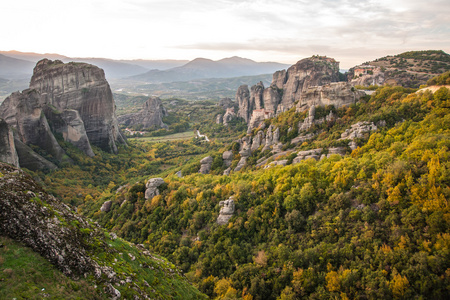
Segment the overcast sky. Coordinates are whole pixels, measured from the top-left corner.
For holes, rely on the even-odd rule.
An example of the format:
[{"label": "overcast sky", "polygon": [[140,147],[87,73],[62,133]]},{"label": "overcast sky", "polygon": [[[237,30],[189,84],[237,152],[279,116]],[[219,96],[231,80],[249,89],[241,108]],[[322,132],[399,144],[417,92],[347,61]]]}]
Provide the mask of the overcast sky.
[{"label": "overcast sky", "polygon": [[349,68],[357,64],[387,55],[392,55],[411,50],[439,49],[450,53],[450,0],[361,0],[248,0],[36,0],[13,0],[0,2],[0,50],[13,50],[43,53],[56,53],[73,57],[103,57],[117,59],[191,59],[203,57],[215,60],[233,56],[239,56],[259,61],[272,61],[292,63],[315,54],[326,55],[341,62],[341,68]]}]

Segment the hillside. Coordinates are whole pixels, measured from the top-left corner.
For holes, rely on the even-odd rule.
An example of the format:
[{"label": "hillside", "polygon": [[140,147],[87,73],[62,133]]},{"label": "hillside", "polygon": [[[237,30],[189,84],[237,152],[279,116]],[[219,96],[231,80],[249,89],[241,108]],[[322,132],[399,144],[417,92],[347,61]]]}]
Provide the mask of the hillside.
[{"label": "hillside", "polygon": [[78,216],[72,209],[44,191],[33,179],[22,171],[0,162],[0,237],[1,241],[0,256],[1,279],[0,294],[2,299],[25,298],[78,299],[82,298],[97,299],[130,299],[134,297],[141,299],[148,297],[155,299],[202,299],[202,295],[192,287],[173,265],[162,258],[147,251],[141,246],[128,243],[107,232],[96,224]]},{"label": "hillside", "polygon": [[[448,200],[450,196],[449,168],[450,126],[449,91],[444,88],[431,92],[418,93],[402,87],[381,87],[374,93],[347,107],[317,107],[314,113],[315,121],[333,113],[335,120],[314,123],[307,129],[301,129],[309,114],[292,109],[266,121],[266,127],[255,130],[249,135],[252,139],[259,135],[258,131],[278,130],[282,150],[256,148],[247,158],[245,166],[227,176],[222,174],[225,169],[225,149],[231,152],[231,169],[235,168],[246,153],[240,150],[250,139],[244,136],[232,143],[186,141],[150,144],[130,141],[130,148],[114,159],[98,158],[71,170],[60,170],[42,178],[52,189],[80,204],[78,209],[125,239],[144,245],[173,261],[200,290],[212,298],[249,299],[327,299],[337,297],[345,299],[365,298],[382,299],[447,299],[449,295],[449,243]],[[79,202],[76,189],[63,191],[57,184],[83,187],[92,182],[87,175],[90,169],[99,170],[104,167],[104,183],[81,191],[86,201]],[[146,200],[146,181],[153,177],[164,177],[164,182],[157,195]],[[226,199],[234,200],[231,218],[223,225],[216,224]],[[200,160],[209,155],[212,161],[210,175],[199,174]],[[111,210],[107,212],[99,210],[106,201],[111,201]],[[432,83],[446,82],[449,76],[446,72]],[[224,125],[205,125],[200,128],[209,128],[212,132]],[[305,157],[319,149],[322,155]],[[175,175],[181,169],[182,178]],[[265,165],[258,163],[267,158]],[[108,185],[101,193],[98,189]]]},{"label": "hillside", "polygon": [[432,50],[426,51],[412,51],[403,53],[393,56],[387,56],[363,64],[350,69],[348,73],[348,78],[354,85],[371,85],[369,84],[379,85],[386,84],[417,88],[421,85],[426,83],[432,77],[450,70],[450,55],[442,51]]}]

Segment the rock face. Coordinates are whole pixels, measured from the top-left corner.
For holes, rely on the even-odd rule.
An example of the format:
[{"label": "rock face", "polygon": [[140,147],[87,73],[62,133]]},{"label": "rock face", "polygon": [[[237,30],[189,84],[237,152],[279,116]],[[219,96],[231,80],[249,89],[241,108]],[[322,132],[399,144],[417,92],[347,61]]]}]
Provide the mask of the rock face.
[{"label": "rock face", "polygon": [[6,122],[2,119],[0,119],[0,161],[10,164],[14,166],[19,167],[19,161],[17,153],[15,146],[13,133]]},{"label": "rock face", "polygon": [[230,150],[226,151],[225,151],[222,156],[223,160],[224,166],[228,168],[229,167],[231,166],[233,157],[233,152]]},{"label": "rock face", "polygon": [[165,183],[163,179],[161,178],[152,178],[147,181],[146,185],[145,198],[146,200],[151,199],[157,195],[159,195],[159,192],[158,187]]},{"label": "rock face", "polygon": [[140,112],[133,114],[128,114],[120,116],[118,118],[119,123],[128,126],[142,125],[144,129],[153,128],[168,128],[168,126],[162,122],[162,118],[168,115],[167,110],[163,106],[160,98],[156,97],[150,97],[145,103],[142,110]]},{"label": "rock face", "polygon": [[291,108],[297,103],[297,111],[307,110],[311,105],[333,105],[336,107],[352,104],[361,97],[364,96],[364,92],[355,91],[349,83],[345,82],[338,82],[339,78],[339,64],[334,59],[322,56],[315,56],[301,60],[286,70],[278,71],[273,74],[273,78],[270,87],[265,88],[261,82],[254,86],[249,91],[248,86],[244,85],[239,88],[236,94],[236,102],[239,106],[239,110],[238,115],[243,118],[249,125],[249,132],[254,128],[258,127],[265,119],[272,117]]},{"label": "rock face", "polygon": [[292,107],[295,102],[300,100],[303,92],[309,87],[314,86],[320,86],[330,84],[330,83],[339,81],[339,63],[332,58],[329,58],[321,56],[312,56],[314,57],[303,59],[287,69],[286,73],[278,72],[274,74],[272,83],[279,89],[283,89],[283,94],[281,103],[284,107],[288,108]]},{"label": "rock face", "polygon": [[58,133],[62,134],[65,141],[68,141],[81,150],[87,155],[91,157],[95,156],[90,144],[83,121],[78,111],[70,109],[66,109],[62,112],[56,112],[47,107],[46,115],[51,127],[52,131]]},{"label": "rock face", "polygon": [[353,89],[351,84],[346,82],[335,82],[320,86],[315,86],[309,87],[303,91],[298,102],[296,107],[298,111],[303,111],[307,109],[313,105],[318,106],[334,105],[337,108],[353,104],[358,100],[366,94],[364,92]]},{"label": "rock face", "polygon": [[[21,170],[14,172],[13,168],[0,163],[0,169],[5,176],[0,178],[0,234],[5,234],[11,238],[19,240],[40,254],[54,264],[67,276],[78,276],[88,273],[92,273],[98,266],[96,262],[90,259],[86,250],[79,244],[77,228],[62,227],[59,220],[54,216],[55,212],[63,219],[77,221],[80,227],[94,229],[85,220],[71,212],[69,207],[59,201],[52,196],[47,194],[27,175]],[[50,210],[40,203],[47,202],[54,209]],[[29,191],[27,194],[20,191]],[[36,197],[41,199],[37,202]]]},{"label": "rock face", "polygon": [[204,174],[209,174],[210,170],[211,172],[212,161],[213,163],[213,158],[210,156],[203,158],[200,162],[201,166],[199,172],[199,173]]},{"label": "rock face", "polygon": [[105,78],[104,71],[97,67],[89,64],[81,63],[71,63],[65,64],[60,61],[52,61],[47,59],[43,59],[36,64],[30,84],[30,89],[36,90],[40,95],[40,102],[44,105],[52,105],[57,110],[61,112],[67,109],[77,110],[84,124],[90,143],[108,152],[117,152],[117,143],[124,145],[125,141],[119,130],[117,120],[115,114],[115,105],[110,87]]},{"label": "rock face", "polygon": [[219,206],[221,207],[219,215],[217,219],[217,224],[222,225],[224,225],[228,223],[228,222],[232,217],[234,213],[235,209],[234,199],[235,198],[231,197],[230,198],[224,201],[219,201]]},{"label": "rock face", "polygon": [[350,129],[348,129],[343,133],[341,135],[341,139],[350,139],[352,140],[356,138],[363,138],[366,132],[367,133],[368,132],[377,130],[377,126],[372,122],[357,122],[359,123],[352,124]]},{"label": "rock face", "polygon": [[238,103],[239,108],[238,115],[238,116],[242,118],[247,122],[249,121],[251,114],[251,110],[252,112],[254,108],[253,106],[250,102],[250,93],[247,85],[241,85],[238,89],[236,94],[236,98],[235,102]]},{"label": "rock face", "polygon": [[43,109],[43,105],[40,100],[40,94],[34,90],[28,89],[21,92],[16,92],[12,94],[4,100],[0,107],[0,117],[4,118],[8,125],[16,129],[16,137],[22,142],[27,145],[35,145],[46,151],[59,161],[61,161],[64,154],[63,150],[59,145],[51,130]]},{"label": "rock face", "polygon": [[[117,152],[117,143],[126,143],[118,128],[118,124],[115,114],[115,105],[109,85],[105,78],[103,70],[91,65],[82,63],[71,63],[65,64],[60,61],[52,61],[44,59],[37,63],[31,80],[29,89],[11,94],[0,106],[0,117],[4,119],[8,125],[15,129],[15,139],[22,143],[18,148],[19,161],[26,161],[32,164],[22,164],[20,165],[31,169],[44,165],[51,166],[41,158],[37,164],[33,164],[32,157],[37,158],[37,154],[23,146],[33,145],[37,146],[53,157],[57,161],[61,162],[65,158],[65,153],[56,140],[54,133],[61,134],[64,140],[73,144],[89,156],[94,156],[91,145],[95,145],[108,152]],[[22,158],[22,154],[27,156]]]}]

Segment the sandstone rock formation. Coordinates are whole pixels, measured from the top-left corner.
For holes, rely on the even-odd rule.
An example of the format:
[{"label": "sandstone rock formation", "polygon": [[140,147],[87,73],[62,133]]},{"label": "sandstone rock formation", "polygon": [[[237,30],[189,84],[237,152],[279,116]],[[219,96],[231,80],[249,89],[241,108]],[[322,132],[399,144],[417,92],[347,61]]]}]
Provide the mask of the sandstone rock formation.
[{"label": "sandstone rock formation", "polygon": [[65,141],[68,141],[81,150],[87,155],[91,157],[95,156],[90,144],[83,121],[78,111],[70,109],[66,109],[62,112],[54,111],[50,107],[46,107],[46,111],[45,115],[49,121],[52,132],[61,133]]},{"label": "sandstone rock formation", "polygon": [[221,208],[216,222],[220,225],[224,225],[228,223],[228,222],[232,217],[234,213],[235,209],[234,199],[232,195],[230,198],[224,201],[220,201],[219,204]]},{"label": "sandstone rock formation", "polygon": [[249,156],[251,155],[251,150],[250,148],[246,143],[244,147],[239,153],[241,157],[235,169],[233,170],[236,172],[241,170],[245,165]]},{"label": "sandstone rock formation", "polygon": [[40,100],[40,94],[34,90],[28,89],[21,92],[16,92],[7,97],[0,106],[0,115],[8,124],[8,125],[16,129],[16,137],[22,142],[27,145],[34,145],[39,147],[59,161],[61,161],[65,153],[56,140],[51,130],[47,119],[42,108],[44,106]]},{"label": "sandstone rock formation", "polygon": [[168,115],[167,110],[163,106],[160,98],[156,97],[150,97],[145,103],[142,110],[137,113],[123,115],[118,117],[119,123],[127,126],[131,126],[142,125],[142,128],[146,129],[151,128],[168,128],[168,126],[162,122],[162,118]]},{"label": "sandstone rock formation", "polygon": [[146,200],[151,199],[157,195],[159,195],[160,194],[158,188],[160,186],[165,183],[163,179],[161,178],[152,178],[147,181],[146,185],[145,198]]},{"label": "sandstone rock formation", "polygon": [[2,119],[0,119],[0,161],[10,164],[14,166],[19,167],[19,161],[17,153],[15,146],[13,133],[7,123]]},{"label": "sandstone rock formation", "polygon": [[210,156],[208,156],[204,158],[200,161],[201,166],[199,172],[199,173],[204,174],[209,174],[210,170],[211,172],[212,161],[213,163],[213,158]]},{"label": "sandstone rock formation", "polygon": [[320,86],[311,86],[305,89],[301,94],[298,102],[296,106],[297,111],[303,111],[307,109],[313,105],[317,106],[321,106],[332,105],[338,108],[343,106],[347,106],[353,104],[358,100],[366,94],[363,91],[355,90],[350,83],[346,82],[335,82]]},{"label": "sandstone rock formation", "polygon": [[272,82],[270,87],[265,88],[261,82],[254,86],[249,91],[248,86],[244,85],[239,88],[236,94],[236,102],[239,106],[239,110],[238,115],[243,118],[249,125],[248,132],[257,127],[266,119],[274,116],[291,108],[297,101],[297,110],[302,111],[308,109],[313,105],[333,105],[336,107],[352,104],[365,94],[356,90],[347,82],[338,82],[339,78],[339,64],[334,59],[322,56],[314,56],[301,60],[286,70],[279,71],[273,74]]},{"label": "sandstone rock formation", "polygon": [[16,147],[21,166],[34,170],[34,168],[50,168],[57,167],[32,151],[27,145],[37,146],[60,162],[66,159],[65,153],[58,143],[54,134],[61,134],[64,140],[73,144],[89,156],[94,156],[91,145],[95,145],[106,151],[117,152],[117,143],[126,143],[118,128],[118,124],[115,115],[115,105],[109,85],[105,78],[103,70],[91,65],[82,63],[71,63],[65,64],[60,61],[52,61],[44,59],[37,63],[31,80],[29,89],[11,94],[0,106],[0,116],[15,130],[15,140],[21,142]]},{"label": "sandstone rock formation", "polygon": [[230,150],[226,151],[225,151],[222,156],[223,160],[223,163],[226,168],[230,167],[232,163],[233,156],[233,152]]},{"label": "sandstone rock formation", "polygon": [[30,84],[30,89],[35,90],[40,94],[40,103],[43,105],[51,105],[57,110],[61,112],[67,109],[70,109],[78,111],[83,122],[90,143],[108,152],[117,152],[117,143],[121,144],[125,144],[125,140],[119,130],[117,120],[115,114],[115,105],[110,87],[105,78],[104,71],[97,67],[89,64],[81,63],[69,63],[65,64],[60,61],[52,61],[47,59],[43,59],[36,64]]},{"label": "sandstone rock formation", "polygon": [[238,89],[236,93],[236,98],[235,102],[238,103],[239,108],[238,115],[238,116],[242,118],[247,122],[249,121],[251,113],[254,108],[252,104],[251,106],[250,99],[250,93],[247,85],[241,85]]},{"label": "sandstone rock formation", "polygon": [[294,103],[300,100],[303,92],[309,87],[326,85],[339,80],[339,63],[332,58],[329,58],[321,56],[313,56],[313,57],[300,60],[296,64],[292,66],[285,72],[276,72],[273,76],[272,85],[279,89],[283,89],[283,93],[281,103],[284,107],[288,108],[292,107]]}]

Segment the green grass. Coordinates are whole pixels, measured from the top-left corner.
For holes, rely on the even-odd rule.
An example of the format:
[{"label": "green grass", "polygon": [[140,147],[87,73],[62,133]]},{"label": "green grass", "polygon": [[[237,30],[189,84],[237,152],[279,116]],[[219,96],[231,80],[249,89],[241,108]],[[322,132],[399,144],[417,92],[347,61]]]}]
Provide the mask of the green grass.
[{"label": "green grass", "polygon": [[75,281],[65,276],[50,263],[38,254],[29,248],[6,237],[0,236],[0,244],[4,246],[0,248],[0,299],[100,299],[108,299],[107,295],[100,295],[94,287],[88,282],[84,280]]},{"label": "green grass", "polygon": [[192,131],[186,131],[188,132],[177,133],[165,136],[155,137],[147,137],[131,138],[128,139],[132,140],[150,142],[163,142],[167,141],[186,140],[191,139],[197,135]]}]

